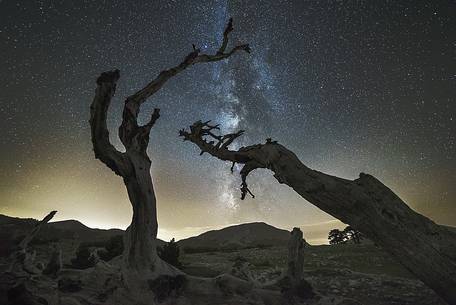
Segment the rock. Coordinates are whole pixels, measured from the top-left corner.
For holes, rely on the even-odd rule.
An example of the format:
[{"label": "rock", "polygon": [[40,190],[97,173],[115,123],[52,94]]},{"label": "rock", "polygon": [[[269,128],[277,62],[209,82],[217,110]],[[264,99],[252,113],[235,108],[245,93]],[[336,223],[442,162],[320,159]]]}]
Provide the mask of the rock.
[{"label": "rock", "polygon": [[244,295],[250,292],[253,287],[253,283],[235,277],[228,274],[224,274],[216,277],[215,282],[218,287],[224,294],[228,295],[232,295],[236,294],[240,295]]},{"label": "rock", "polygon": [[239,256],[237,257],[236,257],[232,268],[230,272],[230,274],[241,279],[252,282],[256,282],[253,275],[251,271],[251,266],[247,260],[243,257]]}]

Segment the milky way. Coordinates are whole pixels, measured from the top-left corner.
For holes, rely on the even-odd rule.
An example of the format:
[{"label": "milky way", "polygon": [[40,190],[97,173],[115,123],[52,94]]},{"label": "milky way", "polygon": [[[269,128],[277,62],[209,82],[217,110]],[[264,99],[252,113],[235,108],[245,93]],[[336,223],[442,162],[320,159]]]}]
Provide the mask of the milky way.
[{"label": "milky way", "polygon": [[116,135],[124,98],[142,87],[162,70],[177,64],[197,45],[205,52],[215,52],[220,44],[224,27],[230,16],[235,19],[230,44],[250,43],[253,54],[237,54],[226,61],[194,66],[171,80],[142,107],[140,120],[147,118],[154,107],[160,107],[162,115],[153,130],[149,147],[162,237],[180,237],[233,223],[264,221],[283,228],[316,224],[322,233],[314,239],[321,241],[325,231],[336,224],[330,216],[318,210],[276,181],[267,170],[259,170],[248,177],[256,199],[239,200],[239,174],[229,172],[230,165],[205,155],[201,156],[195,147],[178,139],[177,131],[200,119],[219,123],[224,134],[241,128],[247,131],[232,148],[263,142],[268,136],[287,146],[309,167],[353,180],[361,171],[373,174],[400,195],[411,207],[441,223],[456,225],[456,156],[455,140],[456,128],[456,5],[449,1],[154,1],[83,1],[20,1],[2,0],[0,4],[1,72],[0,77],[1,131],[0,213],[38,218],[52,209],[58,209],[60,219],[75,218],[94,227],[125,227],[130,221],[131,209],[121,180],[94,158],[91,146],[88,119],[96,78],[101,72],[118,68],[122,73],[108,119],[112,142],[119,149],[123,149]]}]

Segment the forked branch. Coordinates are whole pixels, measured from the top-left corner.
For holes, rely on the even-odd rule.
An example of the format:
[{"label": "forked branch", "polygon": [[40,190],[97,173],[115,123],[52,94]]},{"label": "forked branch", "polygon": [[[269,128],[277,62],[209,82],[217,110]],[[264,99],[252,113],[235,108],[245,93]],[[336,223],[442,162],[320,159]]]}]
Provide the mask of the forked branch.
[{"label": "forked branch", "polygon": [[264,153],[271,145],[276,145],[278,142],[272,142],[269,138],[265,144],[242,147],[238,150],[230,150],[228,146],[244,133],[244,130],[224,135],[220,135],[214,134],[213,130],[219,130],[219,125],[209,125],[210,121],[204,122],[198,121],[190,126],[189,131],[184,129],[180,130],[179,135],[186,141],[190,141],[197,145],[201,150],[200,156],[205,152],[222,160],[232,162],[231,170],[232,172],[236,163],[245,164],[240,172],[242,181],[241,186],[241,199],[244,199],[247,193],[254,197],[253,193],[249,190],[246,179],[249,173],[258,168],[268,168],[269,164],[268,159],[263,157],[268,155]]},{"label": "forked branch", "polygon": [[[233,30],[233,21],[230,19],[223,33],[223,39],[220,47],[215,54],[207,54],[201,53],[201,49],[193,45],[193,50],[185,57],[183,61],[174,67],[160,72],[157,77],[150,82],[143,88],[127,98],[125,102],[122,117],[122,122],[119,128],[118,134],[120,139],[127,151],[134,151],[146,156],[146,151],[149,140],[149,136],[151,129],[159,117],[159,109],[155,109],[149,121],[144,125],[140,126],[137,122],[141,104],[160,89],[170,78],[183,71],[190,66],[199,63],[204,63],[224,60],[239,51],[244,51],[250,53],[251,50],[248,44],[244,44],[236,45],[228,51],[226,51],[229,39],[229,35]],[[106,121],[107,113],[111,100],[115,92],[117,82],[120,76],[119,70],[114,70],[103,73],[97,80],[97,87],[95,97],[91,106],[91,114],[90,121],[92,133],[92,139],[95,155],[99,159],[112,170],[117,174],[124,177],[131,173],[131,167],[125,153],[119,152],[110,142]]]},{"label": "forked branch", "polygon": [[220,61],[229,57],[236,52],[241,50],[250,53],[250,48],[248,44],[237,45],[227,52],[225,52],[228,42],[229,33],[233,30],[232,19],[230,19],[228,24],[225,29],[221,46],[217,52],[214,55],[201,53],[202,50],[193,45],[193,51],[188,54],[181,63],[174,67],[163,71],[153,80],[142,89],[137,92],[126,99],[123,114],[123,119],[122,124],[119,129],[119,135],[123,144],[127,147],[127,151],[132,144],[131,140],[137,132],[138,126],[137,118],[139,113],[140,106],[152,95],[156,92],[172,77],[183,71],[190,66],[198,63],[202,63]]}]

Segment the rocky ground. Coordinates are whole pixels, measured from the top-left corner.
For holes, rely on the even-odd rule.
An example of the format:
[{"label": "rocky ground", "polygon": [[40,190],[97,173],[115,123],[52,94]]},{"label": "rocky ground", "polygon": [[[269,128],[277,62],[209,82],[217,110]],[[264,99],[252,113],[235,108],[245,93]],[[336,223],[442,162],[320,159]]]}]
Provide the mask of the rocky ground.
[{"label": "rocky ground", "polygon": [[[305,272],[306,278],[320,295],[333,295],[352,299],[354,304],[358,303],[368,305],[444,305],[431,289],[426,287],[385,253],[373,245],[350,245],[322,246],[311,246],[306,248],[305,261]],[[266,282],[272,278],[278,276],[285,267],[287,252],[286,247],[273,247],[271,248],[254,248],[225,252],[210,252],[183,254],[182,259],[187,273],[204,276],[213,276],[230,271],[235,261],[244,258],[249,264],[253,274],[261,282]]]},{"label": "rocky ground", "polygon": [[[306,305],[324,304],[353,305],[445,305],[433,292],[397,263],[387,254],[372,244],[367,243],[362,245],[349,244],[329,246],[305,246],[304,269],[305,279],[309,282],[320,299],[305,302]],[[202,247],[189,250],[181,249],[180,259],[183,265],[183,269],[188,275],[210,278],[223,274],[232,274],[240,278],[250,278],[260,287],[273,287],[268,285],[273,280],[279,278],[286,268],[288,249],[282,242],[265,245],[264,237],[260,242],[250,243],[247,249],[221,248],[209,250],[206,244],[201,242]],[[70,221],[52,224],[43,230],[38,237],[30,246],[30,251],[36,252],[36,260],[47,262],[55,245],[61,249],[64,268],[63,273],[74,273],[79,271],[71,270],[70,263],[80,243],[87,242],[103,242],[122,231],[113,231],[93,230],[75,222]],[[32,228],[36,222],[29,220],[12,219],[3,217],[0,221],[1,253],[5,254],[8,247],[14,245],[16,240]],[[267,304],[248,299],[235,293],[228,299],[225,295],[216,301],[206,296],[200,298],[195,292],[190,295],[183,295],[172,301],[176,304],[224,304]],[[224,240],[232,234],[219,234],[206,239],[214,244],[225,244]],[[0,255],[0,275],[9,265],[6,255]],[[234,270],[239,263],[248,269]],[[92,271],[86,270],[80,272],[86,276],[90,275]],[[114,266],[119,257],[108,263]],[[253,237],[255,231],[248,230]],[[95,269],[105,268],[102,264]],[[251,246],[256,244],[262,244],[262,246]]]}]

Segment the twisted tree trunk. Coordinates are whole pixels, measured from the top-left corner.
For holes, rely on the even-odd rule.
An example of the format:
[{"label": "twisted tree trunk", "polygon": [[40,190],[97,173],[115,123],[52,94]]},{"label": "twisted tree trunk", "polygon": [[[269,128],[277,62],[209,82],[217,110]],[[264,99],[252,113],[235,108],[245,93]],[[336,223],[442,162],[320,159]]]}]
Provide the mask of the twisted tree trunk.
[{"label": "twisted tree trunk", "polygon": [[120,152],[110,143],[106,120],[107,112],[116,88],[116,84],[120,76],[119,70],[102,73],[97,80],[97,87],[91,107],[90,121],[92,142],[96,158],[100,160],[118,175],[123,178],[133,210],[133,219],[125,234],[125,247],[123,255],[123,262],[124,270],[133,270],[155,275],[166,274],[175,274],[179,272],[159,259],[156,252],[157,219],[156,206],[156,200],[150,173],[151,162],[147,154],[147,148],[151,129],[159,116],[159,109],[155,109],[148,123],[140,126],[137,120],[141,104],[160,89],[169,79],[194,64],[224,60],[238,51],[251,52],[247,44],[235,46],[230,51],[226,51],[229,33],[233,30],[231,18],[225,29],[221,46],[214,55],[202,54],[194,45],[192,50],[179,65],[163,71],[153,80],[142,89],[126,99],[124,106],[121,124],[119,128],[119,137],[125,148],[126,152]]},{"label": "twisted tree trunk", "polygon": [[[252,194],[248,188],[246,180],[248,174],[257,168],[266,168],[272,170],[278,182],[288,185],[304,198],[324,211],[350,225],[378,244],[417,277],[430,287],[449,304],[456,304],[456,234],[439,225],[412,210],[392,191],[373,176],[361,173],[358,179],[350,180],[328,175],[311,169],[304,165],[292,151],[270,139],[264,144],[259,144],[241,148],[237,152],[227,148],[243,131],[226,135],[217,135],[213,132],[219,126],[199,121],[190,126],[190,131],[181,130],[180,135],[198,146],[202,153],[206,152],[222,160],[229,161],[236,163],[245,164],[240,172],[242,179],[241,196],[243,200],[247,193]],[[214,139],[218,142],[206,141],[206,136]]]}]

